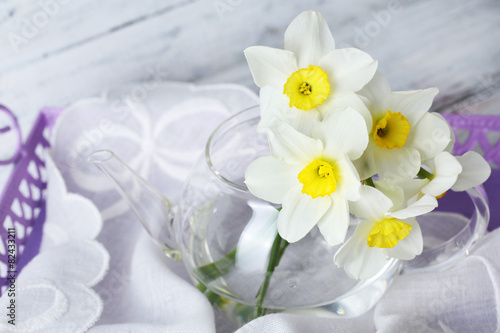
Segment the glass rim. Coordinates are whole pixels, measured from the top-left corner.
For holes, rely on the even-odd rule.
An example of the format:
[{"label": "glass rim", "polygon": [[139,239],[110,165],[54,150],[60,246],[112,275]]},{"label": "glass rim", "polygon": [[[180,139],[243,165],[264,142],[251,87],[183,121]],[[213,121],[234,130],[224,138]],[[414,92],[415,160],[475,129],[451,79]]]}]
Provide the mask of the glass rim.
[{"label": "glass rim", "polygon": [[[489,202],[483,186],[479,185],[465,191],[474,206],[473,216],[467,218],[467,223],[458,231],[452,236],[440,244],[432,248],[426,249],[413,260],[403,262],[403,274],[409,274],[433,271],[440,271],[452,266],[460,261],[466,256],[470,254],[470,252],[484,235],[486,233],[490,218]],[[425,253],[430,254],[439,254],[441,250],[453,245],[463,244],[450,254],[442,261],[436,263],[423,265],[417,259]],[[471,223],[475,224],[471,228]],[[461,243],[464,239],[466,242]]]},{"label": "glass rim", "polygon": [[[235,119],[256,109],[260,108],[260,105],[254,105],[238,112],[225,120],[217,126],[211,134],[207,141],[205,148],[205,159],[208,166],[211,171],[216,177],[219,180],[226,185],[237,190],[250,193],[247,186],[236,183],[225,177],[213,163],[211,156],[211,146],[214,140],[220,132],[226,125],[230,123]],[[254,117],[237,122],[239,124],[253,120],[259,118],[259,116]]]}]

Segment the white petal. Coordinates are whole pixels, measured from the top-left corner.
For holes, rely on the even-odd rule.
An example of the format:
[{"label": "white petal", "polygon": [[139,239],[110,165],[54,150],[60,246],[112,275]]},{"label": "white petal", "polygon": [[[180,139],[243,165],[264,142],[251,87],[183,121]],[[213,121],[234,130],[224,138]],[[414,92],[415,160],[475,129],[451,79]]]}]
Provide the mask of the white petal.
[{"label": "white petal", "polygon": [[321,112],[323,119],[332,111],[336,109],[342,108],[351,107],[361,114],[365,122],[367,129],[367,133],[371,132],[372,126],[372,116],[370,112],[363,101],[361,97],[354,93],[348,93],[341,96],[325,100],[327,101],[321,105],[316,108]]},{"label": "white petal", "polygon": [[329,83],[334,94],[339,94],[358,91],[372,79],[377,68],[377,62],[368,54],[360,50],[353,48],[345,48],[332,51],[323,57],[319,63],[321,68],[327,72]]},{"label": "white petal", "polygon": [[303,238],[316,224],[325,213],[331,205],[332,201],[329,196],[313,198],[309,195],[301,193],[302,185],[300,185],[292,188],[286,195],[284,199],[282,209],[279,214],[278,221],[278,229],[280,236],[289,242],[295,242]]},{"label": "white petal", "polygon": [[349,206],[351,213],[358,217],[363,218],[374,221],[382,220],[393,205],[392,201],[380,191],[370,186],[365,185],[360,188],[361,197],[358,201],[350,202]]},{"label": "white petal", "polygon": [[415,258],[415,256],[421,254],[423,247],[423,240],[421,231],[420,227],[418,223],[414,218],[410,218],[402,221],[409,224],[412,226],[412,229],[407,237],[399,241],[397,245],[392,248],[386,250],[386,254],[391,257],[398,259],[405,260],[410,260]]},{"label": "white petal", "polygon": [[408,203],[409,202],[415,202],[418,198],[418,196],[420,196],[422,188],[427,184],[429,183],[429,179],[408,179],[406,180],[402,180],[397,183],[399,187],[403,188],[404,194],[404,202]]},{"label": "white petal", "polygon": [[[259,96],[260,101],[261,117],[268,114],[270,109],[275,108],[279,105],[281,106],[287,99],[285,95],[279,92],[279,90],[269,86],[267,86],[260,89]],[[282,108],[277,108],[280,109]]]},{"label": "white petal", "polygon": [[296,108],[289,108],[289,112],[286,113],[283,120],[289,124],[298,131],[308,136],[312,136],[312,130],[315,126],[321,122],[321,116],[320,112],[314,109],[307,111],[300,110]]},{"label": "white petal", "polygon": [[285,49],[295,53],[300,68],[305,68],[312,64],[317,64],[320,58],[331,51],[335,49],[334,39],[322,14],[318,12],[310,11],[305,11],[296,17],[287,28],[284,36],[285,44]]},{"label": "white petal", "polygon": [[403,208],[404,200],[405,198],[403,189],[395,184],[395,182],[387,180],[380,180],[375,183],[375,187],[379,190],[385,195],[392,201],[393,205],[390,209],[392,211]]},{"label": "white petal", "polygon": [[449,145],[451,138],[450,128],[447,122],[442,118],[433,113],[426,113],[416,125],[411,128],[406,143],[406,145],[413,147],[419,150],[422,160],[426,160],[432,158],[445,149]]},{"label": "white petal", "polygon": [[332,195],[332,205],[318,222],[318,228],[329,245],[336,245],[343,242],[345,238],[349,224],[350,217],[349,213],[347,200],[339,196]]},{"label": "white petal", "polygon": [[289,165],[284,162],[272,157],[261,157],[250,164],[245,173],[245,182],[250,192],[260,198],[278,204],[282,203],[287,193],[292,187],[300,184],[297,177],[298,173],[301,171],[301,167],[297,166]]},{"label": "white petal", "polygon": [[429,89],[408,91],[392,92],[386,95],[383,103],[385,107],[395,113],[400,112],[405,116],[411,125],[417,123],[420,118],[429,110],[434,98],[440,91],[436,88],[427,88]]},{"label": "white petal", "polygon": [[360,196],[360,191],[361,184],[359,176],[353,164],[346,157],[341,159],[336,160],[337,167],[339,168],[339,179],[337,183],[337,188],[335,193],[350,201],[354,201],[359,200]]},{"label": "white petal", "polygon": [[281,121],[273,121],[269,128],[268,135],[271,153],[274,156],[290,164],[300,165],[304,167],[314,160],[322,156],[323,146],[321,140],[311,138],[297,131],[290,125]]},{"label": "white petal", "polygon": [[245,49],[244,53],[256,85],[260,87],[271,86],[282,91],[287,80],[292,73],[298,70],[297,62],[293,52],[279,49],[262,46],[253,46]]},{"label": "white petal", "polygon": [[363,118],[357,111],[349,107],[340,109],[332,110],[321,123],[313,128],[312,136],[322,140],[324,144],[324,154],[333,158],[342,154],[347,154],[350,160],[358,159],[364,151],[368,143],[368,134],[366,128],[366,124]]},{"label": "white petal", "polygon": [[351,238],[335,253],[334,260],[338,267],[343,267],[347,275],[355,279],[367,279],[377,274],[384,266],[386,262],[386,254],[380,249],[375,247],[373,248],[368,247],[367,242],[367,238],[372,226],[372,223],[367,221],[362,221],[357,227]]},{"label": "white petal", "polygon": [[[369,102],[370,109],[383,109],[383,102],[384,98],[387,94],[391,92],[389,84],[385,77],[381,73],[377,71],[374,75],[370,82],[361,89],[358,93],[360,95],[366,97]],[[384,114],[385,114],[387,110],[384,110]]]},{"label": "white petal", "polygon": [[260,103],[260,112],[261,118],[257,130],[260,133],[266,133],[271,123],[271,122],[275,117],[281,119],[284,107],[283,103],[286,99],[285,95],[281,94],[273,87],[268,86],[261,89],[259,93]]},{"label": "white petal", "polygon": [[415,177],[420,169],[421,164],[419,152],[415,149],[406,146],[399,148],[388,149],[379,147],[375,145],[373,151],[377,172],[381,178],[400,179],[406,179]]},{"label": "white petal", "polygon": [[457,180],[455,184],[452,188],[452,190],[457,191],[462,191],[479,185],[486,181],[489,177],[491,173],[491,168],[484,158],[476,152],[470,151],[461,156],[456,157],[461,164],[463,169],[462,173],[459,175]]},{"label": "white petal", "polygon": [[312,131],[312,127],[318,124],[321,120],[321,116],[318,110],[313,109],[306,112],[295,108],[290,108],[288,105],[288,98],[276,89],[271,87],[265,87],[260,90],[260,97],[261,119],[257,130],[261,133],[266,133],[275,118],[289,124],[298,131],[306,135],[310,136]]},{"label": "white petal", "polygon": [[456,181],[458,176],[462,170],[462,166],[454,156],[447,152],[440,152],[434,159],[434,177],[427,185],[422,188],[422,193],[424,193],[435,197],[440,195],[449,190]]},{"label": "white petal", "polygon": [[370,141],[367,146],[362,156],[358,159],[352,162],[357,170],[361,179],[366,179],[373,176],[377,173],[377,169],[374,156],[374,148],[375,144]]},{"label": "white petal", "polygon": [[431,113],[444,121],[448,126],[450,135],[450,141],[446,147],[445,146],[444,151],[446,151],[452,153],[452,151],[454,147],[456,139],[453,129],[446,119],[440,113],[434,112],[435,113]]},{"label": "white petal", "polygon": [[376,247],[372,248],[364,246],[360,252],[359,257],[350,263],[344,266],[344,270],[349,277],[353,279],[357,279],[366,280],[371,278],[380,272],[383,268],[387,262],[387,258],[383,251]]},{"label": "white petal", "polygon": [[391,213],[392,216],[398,219],[404,219],[413,217],[425,214],[433,210],[438,206],[438,202],[434,196],[424,195],[418,200],[412,204],[405,208]]},{"label": "white petal", "polygon": [[351,237],[336,251],[334,258],[335,263],[339,266],[343,266],[350,263],[356,259],[359,255],[363,247],[367,247],[367,238],[372,229],[374,223],[366,220],[361,220]]}]

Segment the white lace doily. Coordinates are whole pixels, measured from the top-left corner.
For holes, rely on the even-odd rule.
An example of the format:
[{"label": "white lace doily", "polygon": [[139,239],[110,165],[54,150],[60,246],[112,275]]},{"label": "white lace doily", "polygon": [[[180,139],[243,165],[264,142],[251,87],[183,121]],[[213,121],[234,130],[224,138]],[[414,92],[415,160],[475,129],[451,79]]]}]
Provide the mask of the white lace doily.
[{"label": "white lace doily", "polygon": [[[109,253],[95,238],[101,230],[102,222],[99,212],[91,201],[79,195],[67,192],[63,179],[51,159],[47,156],[46,163],[48,177],[47,200],[47,212],[40,252],[20,273],[16,282],[16,315],[15,326],[4,321],[0,322],[0,332],[36,332],[84,332],[95,323],[101,314],[103,305],[102,301],[92,288],[104,277],[109,264]],[[0,300],[1,307],[6,308],[10,299],[6,293]]]}]

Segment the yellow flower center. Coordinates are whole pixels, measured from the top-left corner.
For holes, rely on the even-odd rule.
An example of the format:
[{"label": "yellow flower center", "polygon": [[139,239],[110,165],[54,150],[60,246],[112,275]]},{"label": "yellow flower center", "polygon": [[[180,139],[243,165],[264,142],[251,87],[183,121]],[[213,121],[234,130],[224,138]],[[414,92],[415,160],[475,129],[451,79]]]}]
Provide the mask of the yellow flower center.
[{"label": "yellow flower center", "polygon": [[298,175],[299,182],[303,184],[302,194],[303,193],[310,195],[313,199],[321,196],[321,197],[329,195],[335,192],[338,179],[338,170],[334,163],[332,164],[321,159],[317,159],[306,166]]},{"label": "yellow flower center", "polygon": [[379,147],[391,149],[396,148],[401,148],[405,143],[409,133],[410,129],[410,125],[407,119],[400,113],[392,113],[389,109],[386,115],[376,123],[373,132],[373,137],[376,143]]},{"label": "yellow flower center", "polygon": [[299,90],[299,92],[305,95],[310,95],[312,91],[311,90],[311,85],[305,82],[303,82],[300,87]]},{"label": "yellow flower center", "polygon": [[401,221],[394,218],[388,218],[383,220],[376,223],[375,224],[367,239],[367,243],[369,247],[388,248],[392,248],[398,244],[399,240],[402,240],[408,236],[410,231],[412,230],[412,226],[406,223]]},{"label": "yellow flower center", "polygon": [[322,104],[330,94],[330,85],[328,81],[327,74],[320,67],[309,65],[309,68],[303,68],[291,74],[284,86],[283,93],[289,97],[289,106],[297,108],[304,111],[307,111]]}]

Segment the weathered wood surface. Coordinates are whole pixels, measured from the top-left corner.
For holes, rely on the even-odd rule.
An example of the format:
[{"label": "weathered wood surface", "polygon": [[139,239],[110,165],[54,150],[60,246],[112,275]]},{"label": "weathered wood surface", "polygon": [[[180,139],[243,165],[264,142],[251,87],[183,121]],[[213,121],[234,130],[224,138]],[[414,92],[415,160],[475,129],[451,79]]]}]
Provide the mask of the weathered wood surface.
[{"label": "weathered wood surface", "polygon": [[366,51],[379,60],[379,68],[389,79],[394,89],[402,90],[435,86],[440,88],[437,107],[474,95],[471,103],[489,97],[500,78],[500,0],[441,1],[375,0],[335,1],[313,0],[308,2],[292,0],[176,0],[162,1],[88,0],[84,1],[66,0],[3,0],[0,4],[0,102],[12,108],[19,116],[21,123],[30,123],[40,107],[47,105],[62,106],[84,97],[95,95],[107,88],[154,79],[174,80],[205,83],[222,82],[240,83],[255,89],[241,50],[252,45],[282,46],[284,30],[290,21],[303,10],[313,9],[322,11],[329,23],[339,47],[356,46]]}]

